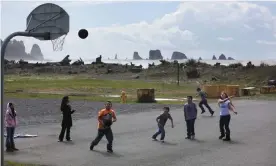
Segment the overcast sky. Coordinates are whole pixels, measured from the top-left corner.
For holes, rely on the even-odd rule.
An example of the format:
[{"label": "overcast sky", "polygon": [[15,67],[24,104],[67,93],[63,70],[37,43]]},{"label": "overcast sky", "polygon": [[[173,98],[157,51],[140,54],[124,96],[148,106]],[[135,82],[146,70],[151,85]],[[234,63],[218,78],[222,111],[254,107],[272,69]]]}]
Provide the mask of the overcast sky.
[{"label": "overcast sky", "polygon": [[[184,53],[189,57],[211,59],[213,54],[218,55],[223,53],[236,59],[276,59],[276,2],[104,2],[83,2],[79,1],[71,2],[63,2],[55,1],[54,3],[59,5],[65,9],[70,16],[70,31],[66,39],[62,52],[53,52],[51,41],[41,41],[31,38],[18,37],[16,39],[24,41],[28,53],[32,45],[36,43],[40,45],[45,58],[50,59],[60,59],[69,53],[73,58],[93,59],[102,53],[104,58],[113,58],[117,52],[119,59],[132,58],[133,52],[138,51],[141,57],[148,59],[149,49],[160,49],[165,58],[170,58],[173,51],[179,51]],[[15,31],[21,31],[26,29],[26,18],[31,11],[37,6],[46,2],[37,2],[33,1],[23,2],[6,1],[1,3],[1,38],[3,39],[9,34]],[[88,38],[84,40],[78,38],[77,31],[82,28],[86,28],[89,32]]]}]

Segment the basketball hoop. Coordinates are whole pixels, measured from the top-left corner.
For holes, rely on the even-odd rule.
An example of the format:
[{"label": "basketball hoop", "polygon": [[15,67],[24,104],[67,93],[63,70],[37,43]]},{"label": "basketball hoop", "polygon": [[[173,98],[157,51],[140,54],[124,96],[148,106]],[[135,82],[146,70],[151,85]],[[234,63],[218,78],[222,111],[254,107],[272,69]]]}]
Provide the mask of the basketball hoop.
[{"label": "basketball hoop", "polygon": [[37,7],[28,15],[27,20],[27,27],[26,31],[32,33],[43,33],[47,32],[51,34],[50,35],[49,38],[41,37],[35,37],[36,39],[41,40],[51,40],[53,48],[53,51],[62,51],[63,49],[63,45],[66,37],[69,31],[69,16],[65,10],[59,6],[55,4],[50,3],[46,3],[41,5]]},{"label": "basketball hoop", "polygon": [[53,51],[62,51],[63,49],[63,45],[65,41],[65,39],[67,35],[68,34],[65,34],[53,40],[51,40],[53,48]]}]

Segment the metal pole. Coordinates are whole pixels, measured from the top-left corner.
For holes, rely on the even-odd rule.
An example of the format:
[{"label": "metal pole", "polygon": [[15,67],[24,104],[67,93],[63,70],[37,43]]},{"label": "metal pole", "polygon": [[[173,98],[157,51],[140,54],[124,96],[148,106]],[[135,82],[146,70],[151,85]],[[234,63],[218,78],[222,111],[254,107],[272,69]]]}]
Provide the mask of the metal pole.
[{"label": "metal pole", "polygon": [[179,81],[180,77],[179,79],[180,75],[179,77],[180,73],[180,65],[177,61],[177,80],[178,80],[177,84],[179,87]]},{"label": "metal pole", "polygon": [[1,166],[5,165],[4,164],[4,146],[5,148],[4,141],[4,116],[5,112],[4,101],[4,59],[6,48],[9,42],[13,37],[17,36],[34,37],[44,37],[45,39],[46,40],[50,38],[50,33],[39,33],[21,32],[15,32],[11,34],[3,41],[3,43],[1,47]]}]

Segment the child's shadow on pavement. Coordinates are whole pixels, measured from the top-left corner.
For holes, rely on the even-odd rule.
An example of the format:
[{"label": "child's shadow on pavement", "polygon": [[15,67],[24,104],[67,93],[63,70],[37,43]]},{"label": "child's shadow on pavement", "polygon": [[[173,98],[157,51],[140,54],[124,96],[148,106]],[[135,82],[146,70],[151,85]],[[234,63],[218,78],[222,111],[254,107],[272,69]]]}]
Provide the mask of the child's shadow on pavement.
[{"label": "child's shadow on pavement", "polygon": [[164,141],[166,142],[161,143],[162,145],[173,146],[177,146],[179,144],[176,143],[168,142]]},{"label": "child's shadow on pavement", "polygon": [[200,117],[205,118],[215,118],[217,116],[213,115],[214,116],[208,115],[203,115]]},{"label": "child's shadow on pavement", "polygon": [[61,143],[63,143],[67,145],[74,145],[76,144],[72,141],[64,141]]},{"label": "child's shadow on pavement", "polygon": [[106,157],[114,157],[118,158],[123,157],[123,155],[116,153],[115,152],[111,153],[105,151],[104,153],[104,151],[94,150],[91,152],[95,152],[100,154]]},{"label": "child's shadow on pavement", "polygon": [[197,143],[204,143],[206,141],[201,140],[194,138],[196,139],[190,140]]}]

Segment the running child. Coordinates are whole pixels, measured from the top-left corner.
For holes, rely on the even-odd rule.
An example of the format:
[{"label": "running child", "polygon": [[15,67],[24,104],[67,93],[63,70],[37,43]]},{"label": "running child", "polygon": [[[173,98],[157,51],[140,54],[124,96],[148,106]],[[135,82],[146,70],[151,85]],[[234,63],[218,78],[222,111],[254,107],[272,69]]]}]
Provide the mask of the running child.
[{"label": "running child", "polygon": [[197,108],[196,104],[191,100],[193,100],[192,96],[189,96],[187,97],[188,103],[184,105],[184,115],[186,123],[187,129],[187,135],[186,139],[193,139],[195,138],[195,134],[194,127],[195,121],[197,117]]},{"label": "running child", "polygon": [[200,107],[202,111],[201,114],[205,113],[205,109],[204,109],[203,105],[205,105],[209,111],[212,117],[214,113],[214,112],[209,105],[207,101],[207,96],[205,92],[199,88],[197,88],[198,95],[197,93],[196,97],[199,96],[201,97],[201,101],[199,103],[199,107]]},{"label": "running child", "polygon": [[170,114],[169,111],[170,111],[169,107],[164,107],[163,110],[164,111],[161,115],[156,118],[156,121],[158,125],[158,130],[152,137],[153,140],[156,141],[158,140],[156,138],[160,133],[161,135],[160,141],[163,143],[164,143],[165,134],[165,130],[164,128],[166,123],[169,118],[171,121],[172,128],[174,127],[173,120],[173,119]]}]

